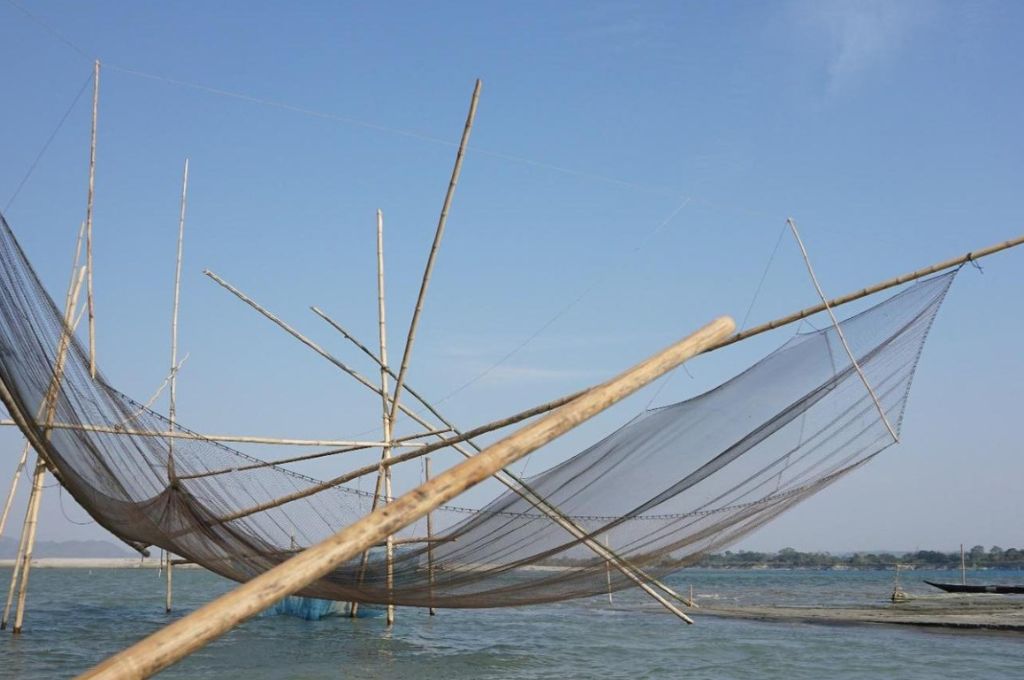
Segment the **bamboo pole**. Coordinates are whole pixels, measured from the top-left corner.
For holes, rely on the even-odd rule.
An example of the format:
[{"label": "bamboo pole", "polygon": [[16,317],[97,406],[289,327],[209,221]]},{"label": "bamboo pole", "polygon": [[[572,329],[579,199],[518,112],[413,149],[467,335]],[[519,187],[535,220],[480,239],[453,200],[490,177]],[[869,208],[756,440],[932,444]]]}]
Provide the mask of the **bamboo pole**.
[{"label": "bamboo pole", "polygon": [[431,276],[445,228],[448,215],[461,171],[465,150],[468,144],[477,109],[482,83],[478,78],[475,84],[467,117],[450,180],[436,229],[434,238],[425,268],[409,329],[395,386],[390,414],[393,423],[398,413],[398,406],[414,342],[417,328]]},{"label": "bamboo pole", "polygon": [[[432,513],[428,512],[426,516],[427,550],[428,594],[429,603],[428,612],[431,617],[437,614],[433,605],[434,575],[433,548],[434,543]],[[424,483],[429,482],[431,477],[431,460],[429,455],[424,458]]]},{"label": "bamboo pole", "polygon": [[3,535],[16,492],[21,474],[27,461],[28,453],[31,447],[26,440],[14,473],[9,491],[0,519],[0,537],[4,536]]},{"label": "bamboo pole", "polygon": [[[314,453],[263,461],[246,465],[223,468],[185,475],[178,475],[177,480],[183,480],[196,479],[269,467],[278,466],[289,463],[305,461],[383,446],[383,442],[374,446],[353,446],[337,449],[331,449]],[[407,442],[407,440],[446,433],[448,428],[405,436],[393,440],[393,449],[402,446],[415,448],[428,445],[422,442]],[[378,468],[380,463],[374,465],[374,469]],[[393,459],[387,463],[392,464]]]},{"label": "bamboo pole", "polygon": [[926,276],[971,262],[1008,249],[1024,244],[1024,234],[1015,238],[939,262],[902,275],[897,276],[821,303],[748,329],[733,335],[712,349],[717,349],[765,332],[796,322],[826,310],[826,307],[837,307]]},{"label": "bamboo pole", "polygon": [[[170,431],[174,431],[176,422],[176,382],[178,362],[177,354],[178,344],[178,325],[180,294],[180,284],[182,264],[184,231],[187,203],[187,196],[189,169],[189,161],[187,157],[184,162],[179,218],[171,327],[171,345],[168,418]],[[166,579],[165,606],[165,613],[172,612],[173,588],[173,557],[169,552],[165,574]],[[178,484],[174,462],[174,438],[167,439],[168,449],[167,469],[168,481],[172,488]]]},{"label": "bamboo pole", "polygon": [[[608,597],[609,605],[613,605],[612,581],[611,578],[611,564],[607,561],[605,562],[606,570],[607,591]],[[607,532],[605,535],[605,547],[610,550],[610,537]]]},{"label": "bamboo pole", "polygon": [[90,148],[88,188],[86,218],[86,266],[88,274],[87,294],[89,349],[89,364],[91,377],[96,378],[95,319],[93,285],[93,216],[98,110],[100,75],[100,62],[97,58],[94,63],[94,82]]},{"label": "bamboo pole", "polygon": [[[18,583],[17,604],[12,634],[20,634],[23,623],[31,565],[46,468],[46,462],[37,452],[37,463],[36,467],[18,554],[12,574],[11,584],[0,627],[0,631],[6,627],[16,582]],[[45,409],[45,418],[47,425],[53,420],[59,398],[59,388],[63,375],[66,356],[74,330],[71,325],[75,312],[85,273],[85,268],[81,268],[65,306],[64,319],[53,372],[50,385],[40,406],[41,410]],[[48,441],[51,429],[44,427],[43,434],[44,441]]]},{"label": "bamboo pole", "polygon": [[832,308],[829,304],[822,288],[816,276],[807,251],[793,218],[787,218],[787,223],[796,240],[810,277],[817,293],[822,302],[845,351],[853,366],[873,401],[883,423],[888,430],[895,443],[899,443],[899,437],[889,420],[874,389],[868,380],[863,370],[850,347],[842,328]]},{"label": "bamboo pole", "polygon": [[966,570],[965,559],[964,546],[961,542],[960,546],[961,568],[961,584],[966,586]]},{"label": "bamboo pole", "polygon": [[[276,445],[322,447],[354,447],[350,450],[381,447],[384,443],[374,440],[343,440],[321,439],[283,438],[226,434],[199,434],[181,430],[163,431],[133,429],[118,425],[95,425],[58,422],[49,427],[54,430],[66,430],[172,439]],[[414,448],[424,445],[417,442],[406,441],[407,437],[403,437],[395,446]],[[421,433],[408,437],[412,438],[445,433],[448,429],[436,429],[426,433]],[[0,420],[0,426],[18,426],[17,422],[12,419]]]},{"label": "bamboo pole", "polygon": [[371,545],[402,529],[476,484],[572,429],[733,332],[734,322],[722,316],[686,338],[590,391],[579,399],[540,420],[526,426],[469,460],[463,462],[303,552],[123,651],[83,674],[80,678],[145,678],[168,667],[274,603],[324,576]]},{"label": "bamboo pole", "polygon": [[34,468],[33,483],[20,536],[18,549],[12,573],[2,617],[0,617],[0,630],[5,630],[10,620],[10,613],[18,587],[19,580],[25,565],[26,556],[31,559],[30,541],[29,536],[34,527],[33,518],[37,516],[35,510],[41,495],[45,470],[45,464],[39,456]]},{"label": "bamboo pole", "polygon": [[[380,472],[384,477],[384,505],[390,504],[393,499],[391,467],[384,464],[391,458],[392,449],[391,444],[392,434],[393,414],[389,409],[388,395],[387,348],[383,248],[383,220],[382,211],[377,209],[377,291],[379,340],[381,363],[380,373],[382,408],[382,426],[383,440],[387,443],[382,449],[382,461]],[[395,612],[393,601],[394,573],[394,536],[389,534],[386,540],[386,584],[389,600],[386,613],[386,625],[390,626],[394,624]]]}]

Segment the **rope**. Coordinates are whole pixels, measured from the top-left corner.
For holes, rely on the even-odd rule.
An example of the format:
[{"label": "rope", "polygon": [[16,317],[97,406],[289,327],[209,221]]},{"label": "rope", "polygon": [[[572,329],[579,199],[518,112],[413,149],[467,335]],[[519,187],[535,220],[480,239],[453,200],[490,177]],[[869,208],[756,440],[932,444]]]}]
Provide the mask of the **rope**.
[{"label": "rope", "polygon": [[31,176],[44,155],[70,115],[93,78],[91,70],[89,75],[76,95],[71,104],[67,109],[33,161],[27,171],[8,200],[4,207],[4,212],[7,212]]},{"label": "rope", "polygon": [[54,36],[60,41],[86,59],[92,62],[92,58],[87,53],[47,22],[43,20],[29,11],[24,7],[13,0],[7,0],[8,3]]},{"label": "rope", "polygon": [[[535,331],[511,350],[490,366],[453,390],[436,402],[435,406],[443,403],[463,391],[489,374],[514,356],[549,328],[592,292],[610,278],[612,274],[622,269],[626,258],[622,258],[617,266],[604,275],[597,278],[575,298],[561,308]],[[629,255],[636,254],[651,240],[668,226],[681,211],[692,201],[692,197],[685,197],[683,201],[675,208],[669,216],[657,225],[630,251]]]}]

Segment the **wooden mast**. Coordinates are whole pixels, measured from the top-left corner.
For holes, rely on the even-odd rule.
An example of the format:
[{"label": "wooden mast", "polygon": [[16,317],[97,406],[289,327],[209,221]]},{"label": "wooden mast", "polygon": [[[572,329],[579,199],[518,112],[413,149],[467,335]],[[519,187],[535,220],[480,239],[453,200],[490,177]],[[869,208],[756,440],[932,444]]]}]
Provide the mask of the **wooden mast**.
[{"label": "wooden mast", "polygon": [[691,335],[616,377],[588,391],[584,396],[534,422],[431,480],[321,542],[110,658],[83,674],[79,678],[145,678],[168,667],[274,603],[315,581],[377,542],[422,518],[429,512],[500,470],[565,433],[726,337],[736,327],[731,319],[722,316]]},{"label": "wooden mast", "polygon": [[[427,550],[428,593],[429,604],[428,612],[431,617],[437,614],[433,605],[434,575],[433,548],[433,528],[432,513],[428,512],[426,516]],[[424,483],[430,482],[431,477],[431,460],[428,454],[424,459]]]},{"label": "wooden mast", "polygon": [[[187,196],[189,169],[189,161],[187,157],[184,162],[179,218],[171,327],[171,353],[169,385],[168,428],[172,433],[175,429],[176,419],[176,379],[178,368],[178,325],[184,230],[187,204]],[[165,613],[170,613],[172,609],[173,567],[174,562],[172,554],[167,553],[166,574]],[[174,462],[174,438],[169,438],[167,442],[168,446],[168,459],[167,464],[168,482],[172,489],[177,485],[177,479]]]}]

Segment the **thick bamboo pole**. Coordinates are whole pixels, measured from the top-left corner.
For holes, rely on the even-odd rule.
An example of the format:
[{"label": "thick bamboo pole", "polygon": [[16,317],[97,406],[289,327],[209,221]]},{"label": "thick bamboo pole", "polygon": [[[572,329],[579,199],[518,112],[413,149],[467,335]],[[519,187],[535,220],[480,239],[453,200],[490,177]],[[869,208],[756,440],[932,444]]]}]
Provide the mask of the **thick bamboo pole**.
[{"label": "thick bamboo pole", "polygon": [[398,413],[398,406],[414,342],[417,328],[431,276],[445,228],[448,215],[461,171],[465,150],[468,144],[477,109],[482,83],[478,78],[475,84],[469,110],[457,153],[450,181],[442,207],[434,238],[425,268],[404,348],[397,379],[396,380],[390,414],[393,423]]},{"label": "thick bamboo pole", "polygon": [[[180,295],[180,284],[183,254],[183,243],[186,212],[189,169],[189,158],[184,161],[179,217],[171,326],[171,345],[168,417],[170,431],[174,431],[176,423],[176,389],[178,361],[177,355],[178,347],[178,326]],[[165,574],[165,613],[172,612],[173,588],[173,557],[169,552]],[[177,483],[174,461],[174,438],[167,440],[168,449],[167,470],[169,484],[174,487]]]},{"label": "thick bamboo pole", "polygon": [[570,404],[523,428],[470,459],[461,463],[314,546],[132,646],[85,673],[80,678],[145,678],[173,664],[274,603],[324,576],[371,545],[397,532],[501,469],[567,432],[723,338],[735,329],[732,320],[723,316],[668,348],[594,389]]},{"label": "thick bamboo pole", "polygon": [[14,473],[9,491],[0,519],[0,537],[4,536],[3,535],[16,492],[21,474],[27,461],[28,453],[31,447],[26,440]]},{"label": "thick bamboo pole", "polygon": [[850,347],[845,334],[832,308],[829,304],[813,268],[808,252],[797,228],[795,221],[791,218],[787,218],[787,222],[801,252],[804,262],[816,291],[821,300],[845,351],[859,377],[872,399],[882,421],[895,442],[899,443],[899,437],[890,422],[873,387],[868,380],[863,370]]},{"label": "thick bamboo pole", "polygon": [[88,273],[87,295],[90,375],[95,379],[96,371],[95,320],[93,285],[93,215],[95,176],[98,109],[100,74],[100,62],[98,58],[94,63],[94,82],[90,147],[88,187],[86,217],[86,266]]}]

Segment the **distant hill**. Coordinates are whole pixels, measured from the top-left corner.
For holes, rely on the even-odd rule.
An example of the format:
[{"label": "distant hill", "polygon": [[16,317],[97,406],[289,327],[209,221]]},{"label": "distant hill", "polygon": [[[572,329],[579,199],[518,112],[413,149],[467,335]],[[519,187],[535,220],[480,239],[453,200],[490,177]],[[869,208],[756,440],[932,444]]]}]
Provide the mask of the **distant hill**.
[{"label": "distant hill", "polygon": [[[112,558],[137,556],[136,552],[130,550],[124,546],[111,542],[100,540],[71,540],[67,541],[37,541],[32,556],[39,558]],[[18,539],[9,537],[0,537],[0,559],[15,559],[18,545]]]}]

